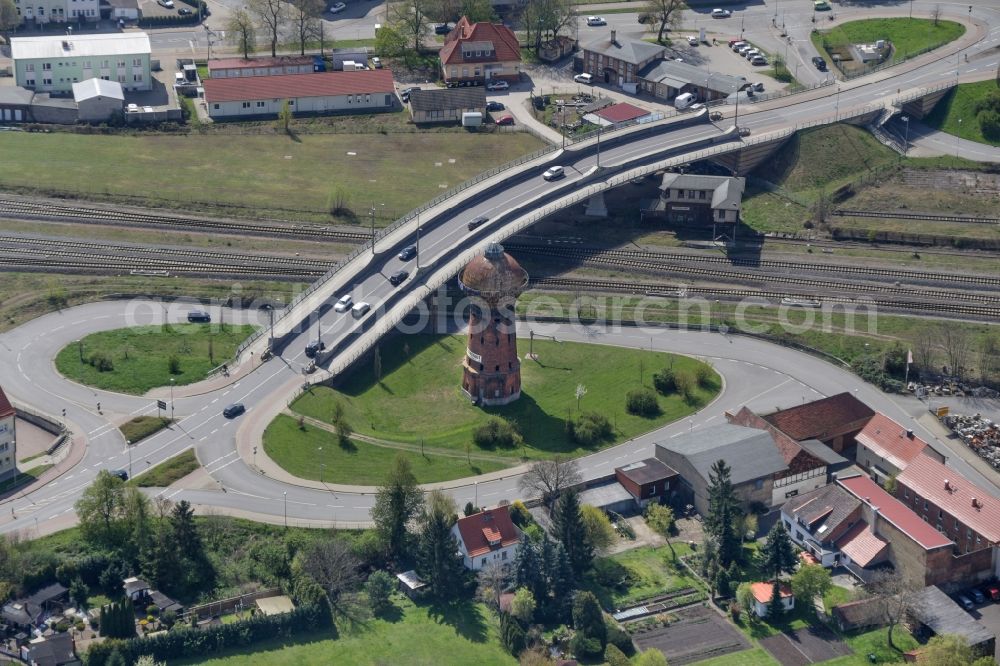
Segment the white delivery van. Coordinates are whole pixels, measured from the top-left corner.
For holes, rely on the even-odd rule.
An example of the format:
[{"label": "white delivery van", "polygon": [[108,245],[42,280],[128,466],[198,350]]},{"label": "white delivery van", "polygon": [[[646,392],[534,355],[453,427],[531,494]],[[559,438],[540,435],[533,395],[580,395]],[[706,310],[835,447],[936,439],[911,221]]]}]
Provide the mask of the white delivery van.
[{"label": "white delivery van", "polygon": [[687,108],[697,101],[697,97],[692,93],[683,93],[676,96],[674,100],[674,105],[677,110],[682,110]]}]

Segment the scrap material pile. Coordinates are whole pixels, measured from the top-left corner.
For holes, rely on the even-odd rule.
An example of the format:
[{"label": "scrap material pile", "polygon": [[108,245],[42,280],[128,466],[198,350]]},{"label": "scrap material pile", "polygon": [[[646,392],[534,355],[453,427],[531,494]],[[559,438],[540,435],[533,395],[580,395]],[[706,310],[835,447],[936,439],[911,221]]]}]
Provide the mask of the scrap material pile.
[{"label": "scrap material pile", "polygon": [[961,437],[964,442],[981,457],[988,462],[996,469],[1000,470],[1000,427],[992,421],[977,414],[973,416],[955,415],[948,415],[943,418],[943,423]]}]

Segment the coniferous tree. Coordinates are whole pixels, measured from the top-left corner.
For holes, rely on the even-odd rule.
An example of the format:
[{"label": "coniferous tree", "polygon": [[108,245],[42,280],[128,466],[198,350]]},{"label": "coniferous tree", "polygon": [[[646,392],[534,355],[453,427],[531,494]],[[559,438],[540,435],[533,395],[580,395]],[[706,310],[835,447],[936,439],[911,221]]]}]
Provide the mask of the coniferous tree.
[{"label": "coniferous tree", "polygon": [[582,576],[592,562],[593,556],[593,546],[589,542],[583,525],[577,491],[569,490],[560,495],[554,506],[552,516],[552,530],[554,538],[561,542],[567,553],[574,573],[577,577]]},{"label": "coniferous tree", "polygon": [[768,605],[768,618],[772,623],[780,621],[785,611],[784,607],[782,603],[780,582],[776,579],[773,583],[772,588],[772,597]]},{"label": "coniferous tree", "polygon": [[452,599],[459,593],[465,580],[465,569],[460,556],[458,544],[451,530],[455,520],[454,503],[440,491],[434,491],[429,497],[421,518],[420,531],[417,538],[416,560],[418,573],[431,587],[432,594],[440,599]]},{"label": "coniferous tree", "polygon": [[377,532],[386,545],[391,556],[400,557],[406,554],[407,536],[407,525],[420,509],[422,494],[413,475],[409,461],[400,455],[396,459],[383,485],[378,487],[374,506],[371,513]]},{"label": "coniferous tree", "polygon": [[599,643],[602,653],[607,643],[607,628],[601,608],[595,596],[590,591],[581,591],[574,597],[572,611],[573,626],[578,633],[589,639],[595,640]]},{"label": "coniferous tree", "polygon": [[525,632],[517,620],[507,613],[501,611],[500,618],[500,630],[501,640],[504,646],[512,655],[517,656],[525,649]]},{"label": "coniferous tree", "polygon": [[709,511],[704,520],[705,526],[710,536],[714,539],[720,565],[726,568],[740,557],[742,540],[736,529],[739,516],[741,512],[732,486],[730,469],[723,459],[712,465],[709,477],[710,484],[708,489]]},{"label": "coniferous tree", "polygon": [[777,580],[784,573],[791,573],[795,569],[796,559],[791,541],[782,523],[778,520],[769,532],[766,540],[760,552],[761,568]]}]

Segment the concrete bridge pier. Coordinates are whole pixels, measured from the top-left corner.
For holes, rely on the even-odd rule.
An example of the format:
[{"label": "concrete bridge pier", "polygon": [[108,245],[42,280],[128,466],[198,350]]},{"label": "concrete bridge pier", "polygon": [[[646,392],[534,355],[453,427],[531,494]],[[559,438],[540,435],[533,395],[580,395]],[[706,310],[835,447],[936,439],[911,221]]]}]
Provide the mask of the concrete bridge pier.
[{"label": "concrete bridge pier", "polygon": [[605,218],[608,216],[608,212],[604,197],[603,190],[591,196],[588,201],[585,213],[586,216],[591,217]]}]

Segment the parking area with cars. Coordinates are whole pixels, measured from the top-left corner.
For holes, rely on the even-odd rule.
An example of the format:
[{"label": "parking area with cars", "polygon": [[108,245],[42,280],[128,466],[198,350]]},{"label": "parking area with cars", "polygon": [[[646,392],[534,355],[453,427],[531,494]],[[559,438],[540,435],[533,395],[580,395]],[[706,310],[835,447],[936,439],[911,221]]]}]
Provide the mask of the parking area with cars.
[{"label": "parking area with cars", "polygon": [[[971,612],[973,616],[990,631],[996,635],[1000,636],[1000,603],[990,601]],[[1000,664],[1000,641],[995,651],[994,656]]]}]

